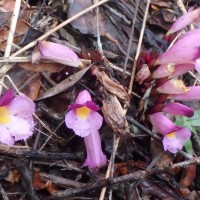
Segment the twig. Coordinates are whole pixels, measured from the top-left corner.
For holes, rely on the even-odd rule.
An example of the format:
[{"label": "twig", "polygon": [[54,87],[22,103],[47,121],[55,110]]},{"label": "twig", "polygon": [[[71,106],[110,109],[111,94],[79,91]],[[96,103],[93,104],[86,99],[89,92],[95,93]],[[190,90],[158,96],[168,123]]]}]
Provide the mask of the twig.
[{"label": "twig", "polygon": [[126,55],[124,64],[123,73],[123,78],[124,80],[125,76],[127,68],[128,60],[130,53],[131,46],[133,38],[134,30],[135,25],[138,11],[139,5],[140,0],[137,0],[136,3],[135,9],[134,11],[134,15],[133,17],[131,30],[130,35],[128,46]]},{"label": "twig", "polygon": [[0,183],[0,192],[3,199],[4,200],[9,200],[9,199],[4,189]]},{"label": "twig", "polygon": [[[97,7],[109,1],[110,0],[103,0],[93,5],[82,11],[70,18],[63,22],[57,26],[40,37],[36,40],[30,43],[13,54],[10,56],[14,57],[19,55],[25,51],[36,45],[38,41],[44,40],[45,39],[52,34],[61,28],[65,26],[81,16],[92,10]],[[4,75],[4,74],[12,68],[13,67],[9,65],[8,67],[3,66],[0,71],[0,76]]]},{"label": "twig", "polygon": [[57,185],[59,185],[63,187],[71,187],[76,188],[83,187],[87,184],[79,182],[69,179],[65,178],[64,178],[57,176],[45,173],[40,172],[40,175],[43,180],[47,181],[51,181]]},{"label": "twig", "polygon": [[[114,135],[113,144],[113,149],[112,154],[109,161],[109,164],[107,169],[105,178],[113,177],[113,173],[114,163],[115,157],[117,150],[120,139],[120,137],[116,138],[116,135]],[[103,189],[102,187],[101,193],[99,199],[99,200],[103,200],[106,192],[106,187],[104,187]]]},{"label": "twig", "polygon": [[147,0],[147,3],[145,12],[143,21],[142,25],[142,29],[141,30],[139,39],[136,53],[133,65],[132,73],[130,82],[129,87],[128,94],[131,95],[134,81],[136,68],[136,63],[139,56],[140,51],[143,38],[144,32],[145,27],[148,13],[150,2],[150,0]]},{"label": "twig", "polygon": [[4,57],[9,57],[11,52],[12,45],[15,32],[18,18],[20,10],[21,2],[21,0],[16,0],[15,2],[15,6],[13,12],[11,21],[10,28],[8,35],[6,47],[4,55]]},{"label": "twig", "polygon": [[174,169],[178,167],[184,167],[193,164],[200,164],[200,157],[195,157],[197,158],[193,158],[187,161],[181,162],[176,164],[164,166],[162,168],[156,169],[158,168],[153,168],[147,171],[141,170],[136,171],[136,172],[121,176],[113,178],[110,178],[98,181],[94,183],[88,184],[84,187],[72,189],[68,189],[64,191],[54,193],[54,196],[60,198],[64,198],[82,193],[90,191],[101,188],[105,186],[108,186],[121,183],[124,182],[138,180],[140,180],[152,175],[167,172],[169,172],[169,170]]}]

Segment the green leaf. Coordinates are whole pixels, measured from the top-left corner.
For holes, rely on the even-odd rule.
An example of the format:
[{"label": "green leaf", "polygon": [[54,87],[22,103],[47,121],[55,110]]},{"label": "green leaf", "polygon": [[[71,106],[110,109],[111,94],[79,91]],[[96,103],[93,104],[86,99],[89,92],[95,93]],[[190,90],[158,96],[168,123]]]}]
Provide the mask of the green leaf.
[{"label": "green leaf", "polygon": [[192,155],[193,153],[192,143],[191,140],[187,140],[189,141],[186,141],[184,145],[185,149],[188,154]]},{"label": "green leaf", "polygon": [[187,119],[187,121],[191,124],[189,125],[196,126],[200,126],[200,111],[197,111],[195,112],[193,117]]}]

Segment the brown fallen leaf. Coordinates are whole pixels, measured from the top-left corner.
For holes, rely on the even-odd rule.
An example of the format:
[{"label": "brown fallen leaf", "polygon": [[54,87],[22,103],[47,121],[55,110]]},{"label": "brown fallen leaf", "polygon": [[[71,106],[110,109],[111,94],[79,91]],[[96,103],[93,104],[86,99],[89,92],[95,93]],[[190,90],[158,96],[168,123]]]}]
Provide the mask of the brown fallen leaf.
[{"label": "brown fallen leaf", "polygon": [[35,100],[38,98],[41,86],[41,81],[40,83],[41,79],[40,76],[36,79],[32,80],[30,84],[29,83],[24,92],[23,93],[27,95],[28,97],[34,101]]},{"label": "brown fallen leaf", "polygon": [[85,73],[89,70],[92,65],[91,65],[87,67],[70,76],[64,80],[62,81],[58,84],[50,89],[46,92],[41,95],[38,99],[39,100],[53,96],[58,94],[64,91],[72,86],[82,78]]},{"label": "brown fallen leaf", "polygon": [[104,90],[103,95],[103,105],[102,110],[104,117],[104,118],[109,125],[111,126],[114,131],[115,132],[121,134],[125,134],[130,132],[129,129],[128,123],[126,119],[126,110],[122,108],[122,107],[116,96],[109,94]]},{"label": "brown fallen leaf", "polygon": [[185,199],[189,199],[192,200],[196,199],[196,193],[194,191],[192,192],[187,188],[191,185],[192,185],[193,182],[196,177],[196,164],[192,165],[190,165],[185,167],[183,173],[182,177],[180,181],[180,184],[181,188],[179,190],[181,194]]},{"label": "brown fallen leaf", "polygon": [[11,183],[11,184],[18,183],[21,177],[21,175],[19,171],[14,169],[12,170],[10,170],[7,177],[4,179],[7,181]]},{"label": "brown fallen leaf", "polygon": [[125,100],[125,101],[128,106],[128,103],[130,99],[130,98],[127,92],[123,86],[122,85],[115,82],[109,78],[107,74],[103,71],[100,71],[97,67],[93,67],[92,70],[92,74],[96,76],[97,78],[102,84],[106,89],[106,90],[120,98],[120,99]]},{"label": "brown fallen leaf", "polygon": [[[114,166],[115,170],[115,174],[118,175],[125,175],[131,172],[128,171],[130,170],[129,167],[130,166],[132,168],[135,170],[136,169],[141,169],[145,170],[147,168],[147,164],[141,161],[139,161],[129,160],[127,165],[127,162],[120,163],[116,163]],[[129,166],[128,165],[129,163]]]},{"label": "brown fallen leaf", "polygon": [[[17,24],[16,29],[14,40],[13,42],[16,44],[18,44],[26,31],[27,31],[29,27],[30,27],[28,23],[23,20],[18,20]],[[9,31],[9,27],[5,26],[2,26],[0,29],[0,36],[1,34],[0,41],[0,49],[3,51],[5,49],[8,36]]]},{"label": "brown fallen leaf", "polygon": [[45,189],[51,194],[55,193],[56,189],[55,185],[50,181],[44,181],[41,176],[40,174],[40,170],[39,169],[35,169],[33,179],[33,185],[36,191],[37,190]]},{"label": "brown fallen leaf", "polygon": [[45,71],[52,72],[52,73],[60,71],[63,67],[63,65],[56,63],[41,63],[33,64],[29,62],[25,63],[18,63],[18,67],[19,66],[25,69],[35,72],[43,72]]}]

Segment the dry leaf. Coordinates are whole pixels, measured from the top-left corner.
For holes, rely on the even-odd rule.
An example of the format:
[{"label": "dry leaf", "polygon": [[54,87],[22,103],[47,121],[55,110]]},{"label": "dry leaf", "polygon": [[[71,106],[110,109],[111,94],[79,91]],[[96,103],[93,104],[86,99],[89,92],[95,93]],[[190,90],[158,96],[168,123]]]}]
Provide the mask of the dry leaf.
[{"label": "dry leaf", "polygon": [[[88,12],[84,15],[75,20],[71,23],[74,29],[79,29],[80,32],[84,34],[94,34],[95,37],[97,34],[97,25],[96,27],[97,22],[95,10],[93,10]],[[69,18],[73,16],[78,13],[87,8],[93,4],[91,0],[77,0],[75,1],[74,1],[70,4],[68,12],[68,16]],[[107,33],[105,32],[106,22],[103,16],[99,13],[98,17],[100,33],[101,35]]]},{"label": "dry leaf", "polygon": [[32,80],[30,84],[26,87],[25,92],[22,92],[25,94],[31,99],[34,101],[35,100],[38,98],[41,86],[40,77],[39,77],[36,79]]},{"label": "dry leaf", "polygon": [[52,72],[52,73],[60,71],[62,69],[63,65],[56,63],[43,63],[33,64],[29,62],[30,63],[26,62],[28,63],[18,63],[18,67],[19,66],[25,69],[36,72],[43,72],[45,71]]},{"label": "dry leaf", "polygon": [[102,71],[101,71],[96,67],[95,66],[92,70],[92,74],[96,76],[97,78],[109,92],[115,95],[121,99],[126,101],[127,103],[128,105],[128,103],[130,99],[130,98],[124,87],[120,84],[117,83],[110,79],[106,73]]},{"label": "dry leaf", "polygon": [[114,132],[122,134],[129,133],[129,128],[128,123],[126,119],[126,110],[122,108],[122,107],[116,96],[109,94],[105,91],[104,90],[103,99],[103,105],[102,110],[104,117],[104,118],[109,125],[111,126],[114,131]]},{"label": "dry leaf", "polygon": [[54,194],[56,190],[55,187],[55,185],[50,181],[44,181],[41,176],[40,174],[40,170],[38,169],[37,168],[34,172],[33,181],[33,185],[36,191],[37,190],[46,189],[50,194]]},{"label": "dry leaf", "polygon": [[11,184],[18,183],[20,179],[21,175],[19,171],[14,169],[12,170],[10,170],[8,176],[4,179],[7,181],[11,183]]},{"label": "dry leaf", "polygon": [[72,86],[81,79],[86,72],[90,69],[91,65],[81,70],[67,78],[55,86],[48,90],[48,91],[41,95],[38,100],[39,100],[53,96],[58,94],[64,91]]}]

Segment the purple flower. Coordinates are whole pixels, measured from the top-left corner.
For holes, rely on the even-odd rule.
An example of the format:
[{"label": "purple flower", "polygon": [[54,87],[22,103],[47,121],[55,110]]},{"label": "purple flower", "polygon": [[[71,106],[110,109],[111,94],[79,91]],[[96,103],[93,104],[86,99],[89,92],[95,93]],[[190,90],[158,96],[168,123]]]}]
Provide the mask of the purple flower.
[{"label": "purple flower", "polygon": [[169,151],[172,153],[176,153],[184,147],[185,142],[189,140],[191,136],[191,133],[189,129],[187,128],[180,127],[176,125],[169,119],[164,115],[162,113],[158,112],[151,115],[150,116],[150,120],[154,128],[164,136],[163,139],[163,146],[165,151]]},{"label": "purple flower", "polygon": [[0,133],[1,131],[0,138],[0,142],[7,145],[12,146],[16,141],[21,140],[25,140],[33,134],[34,120],[33,122],[32,114],[34,113],[35,109],[35,105],[33,101],[26,96],[22,94],[19,96],[14,97],[14,93],[10,88],[0,99]]},{"label": "purple flower", "polygon": [[59,63],[70,66],[74,67],[78,67],[82,66],[82,62],[81,61],[76,54],[76,53],[67,47],[63,45],[51,42],[45,41],[41,41],[37,43],[36,50],[35,50],[32,55],[32,62],[34,63],[38,61],[42,58],[43,59],[47,59],[52,60]]},{"label": "purple flower", "polygon": [[107,161],[106,157],[102,151],[101,144],[100,136],[98,131],[102,125],[103,121],[103,120],[102,116],[98,113],[99,107],[93,102],[89,93],[87,90],[82,90],[84,91],[80,92],[76,100],[75,104],[67,106],[71,109],[67,114],[66,113],[65,120],[66,126],[74,130],[75,134],[81,137],[84,137],[85,144],[87,153],[87,157],[83,165],[84,166],[88,166],[88,168],[92,171],[96,171],[101,167],[106,165]]}]

